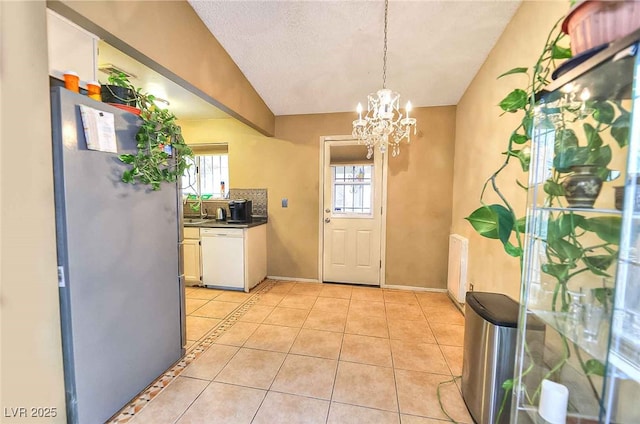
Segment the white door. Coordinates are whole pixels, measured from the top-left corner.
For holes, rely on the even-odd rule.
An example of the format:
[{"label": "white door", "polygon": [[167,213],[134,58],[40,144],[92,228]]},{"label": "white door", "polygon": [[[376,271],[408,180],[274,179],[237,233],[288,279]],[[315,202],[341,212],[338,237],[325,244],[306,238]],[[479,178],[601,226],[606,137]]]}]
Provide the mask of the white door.
[{"label": "white door", "polygon": [[346,141],[326,141],[324,148],[323,254],[323,281],[376,285],[380,285],[381,259],[381,238],[382,156],[377,150],[371,159],[367,159],[367,150],[364,145],[360,145],[354,140]]}]

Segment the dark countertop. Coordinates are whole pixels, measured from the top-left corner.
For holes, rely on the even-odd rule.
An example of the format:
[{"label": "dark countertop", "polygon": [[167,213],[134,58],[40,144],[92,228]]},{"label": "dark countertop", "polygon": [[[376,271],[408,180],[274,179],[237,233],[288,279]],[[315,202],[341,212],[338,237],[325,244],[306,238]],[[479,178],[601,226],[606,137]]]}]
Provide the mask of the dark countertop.
[{"label": "dark countertop", "polygon": [[225,221],[218,221],[215,219],[204,219],[190,218],[193,222],[188,222],[189,218],[185,218],[183,223],[184,227],[212,228],[250,228],[266,224],[269,220],[262,218],[259,219],[255,218],[250,222],[248,223],[229,223]]}]

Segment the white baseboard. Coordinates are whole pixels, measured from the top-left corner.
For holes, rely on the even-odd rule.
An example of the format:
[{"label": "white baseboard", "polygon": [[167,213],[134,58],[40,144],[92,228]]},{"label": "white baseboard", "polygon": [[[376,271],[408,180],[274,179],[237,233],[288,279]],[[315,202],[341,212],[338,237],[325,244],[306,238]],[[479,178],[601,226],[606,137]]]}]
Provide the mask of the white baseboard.
[{"label": "white baseboard", "polygon": [[384,285],[380,287],[386,289],[392,289],[407,290],[425,292],[431,292],[446,293],[447,289],[432,288],[418,287],[414,286],[398,285]]},{"label": "white baseboard", "polygon": [[306,282],[311,283],[319,283],[319,280],[315,279],[296,278],[294,277],[273,276],[272,276],[267,276],[268,279],[286,281]]},{"label": "white baseboard", "polygon": [[[401,285],[382,285],[381,288],[388,289],[408,290],[413,291],[428,292],[447,293],[447,289],[431,288]],[[285,281],[305,282],[310,283],[320,283],[320,281],[316,279],[297,278],[293,277],[275,276],[267,276],[266,279]],[[363,288],[368,286],[362,285]]]}]

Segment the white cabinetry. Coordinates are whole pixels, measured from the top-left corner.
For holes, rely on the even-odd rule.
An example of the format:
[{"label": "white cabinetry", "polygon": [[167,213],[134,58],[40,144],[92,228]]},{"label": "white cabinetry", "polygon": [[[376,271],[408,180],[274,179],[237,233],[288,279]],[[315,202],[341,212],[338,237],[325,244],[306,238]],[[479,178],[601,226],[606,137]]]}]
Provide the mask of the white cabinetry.
[{"label": "white cabinetry", "polygon": [[266,277],[266,224],[250,228],[201,228],[203,282],[205,286],[248,291],[260,282]]},{"label": "white cabinetry", "polygon": [[99,38],[51,10],[47,9],[47,22],[49,69],[49,75],[63,80],[64,71],[76,71],[80,78],[80,85],[85,88],[88,81],[97,80],[97,45]]},{"label": "white cabinetry", "polygon": [[245,291],[249,290],[266,278],[267,272],[267,258],[266,225],[261,225],[256,227],[250,228],[245,230],[245,235],[244,239],[245,245],[245,254],[247,259],[245,263],[245,274],[246,282]]},{"label": "white cabinetry", "polygon": [[184,228],[183,252],[184,266],[184,272],[185,282],[189,285],[199,285],[201,282],[201,260],[200,237],[200,229],[191,227],[192,228]]}]

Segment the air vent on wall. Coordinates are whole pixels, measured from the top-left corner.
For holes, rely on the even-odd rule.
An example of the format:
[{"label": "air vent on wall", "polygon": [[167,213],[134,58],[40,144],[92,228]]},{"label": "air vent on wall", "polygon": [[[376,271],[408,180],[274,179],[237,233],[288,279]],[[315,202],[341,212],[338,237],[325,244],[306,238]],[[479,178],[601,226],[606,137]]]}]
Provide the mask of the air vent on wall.
[{"label": "air vent on wall", "polygon": [[115,72],[116,73],[124,73],[129,79],[133,79],[138,78],[133,74],[128,72],[112,64],[107,63],[107,64],[100,65],[98,66],[98,70],[108,75],[109,75]]}]

